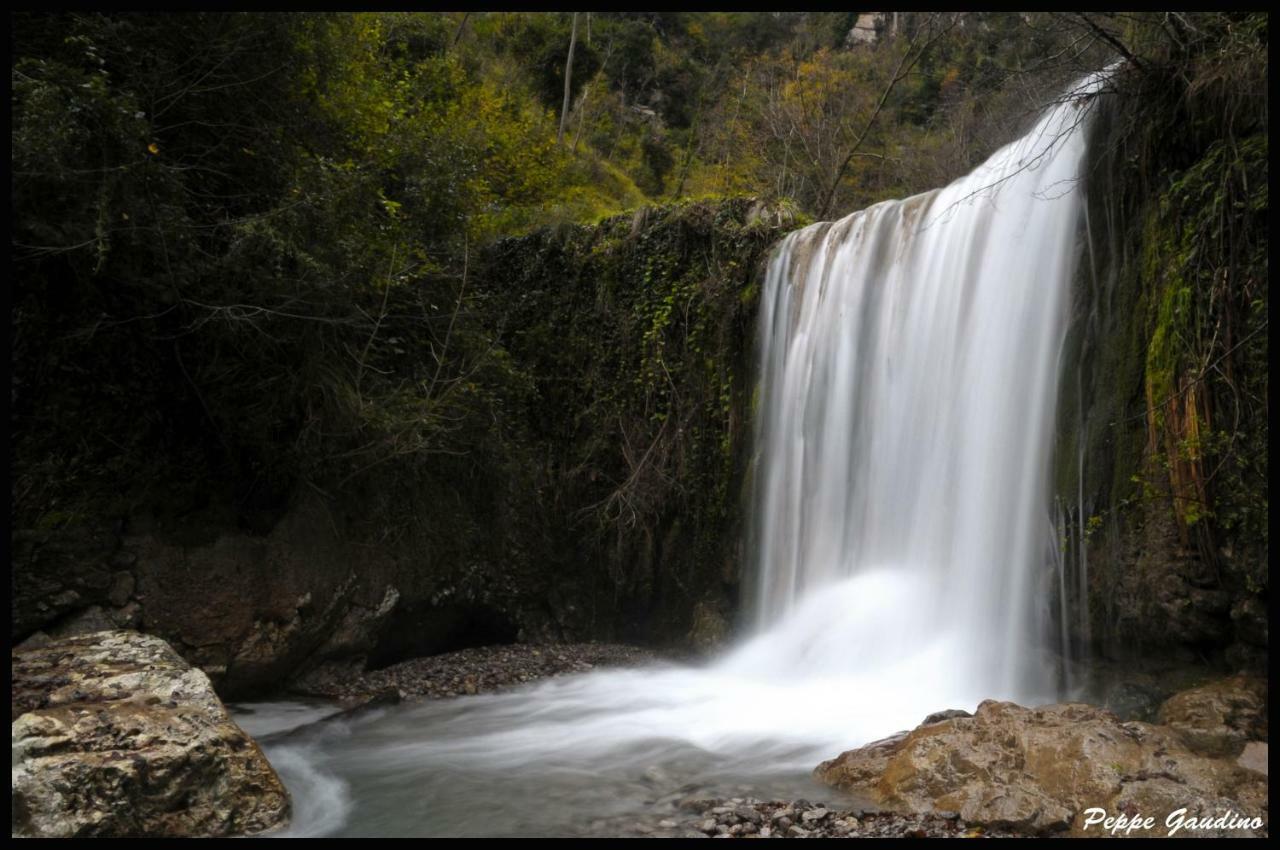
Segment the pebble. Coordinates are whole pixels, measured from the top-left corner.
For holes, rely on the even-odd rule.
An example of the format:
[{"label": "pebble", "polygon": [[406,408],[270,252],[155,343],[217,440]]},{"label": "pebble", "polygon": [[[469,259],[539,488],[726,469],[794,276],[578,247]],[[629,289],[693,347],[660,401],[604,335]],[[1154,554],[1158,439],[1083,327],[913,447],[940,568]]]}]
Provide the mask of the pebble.
[{"label": "pebble", "polygon": [[[967,828],[955,812],[942,812],[924,815],[905,815],[873,809],[840,810],[827,805],[815,805],[805,800],[768,802],[750,798],[722,800],[687,797],[680,801],[678,808],[695,815],[687,822],[686,834],[724,838],[916,837],[971,837],[975,834],[996,837],[1019,837],[1018,833],[1006,830],[990,829],[977,832]],[[657,822],[660,827],[668,830],[675,821],[668,818]]]},{"label": "pebble", "polygon": [[360,671],[340,664],[324,665],[292,681],[288,689],[296,694],[329,697],[348,703],[360,703],[389,688],[398,689],[406,700],[454,698],[492,692],[555,676],[585,672],[602,667],[620,667],[637,666],[655,661],[660,657],[650,650],[618,644],[580,643],[537,647],[521,644],[479,647],[405,661],[376,671]]}]

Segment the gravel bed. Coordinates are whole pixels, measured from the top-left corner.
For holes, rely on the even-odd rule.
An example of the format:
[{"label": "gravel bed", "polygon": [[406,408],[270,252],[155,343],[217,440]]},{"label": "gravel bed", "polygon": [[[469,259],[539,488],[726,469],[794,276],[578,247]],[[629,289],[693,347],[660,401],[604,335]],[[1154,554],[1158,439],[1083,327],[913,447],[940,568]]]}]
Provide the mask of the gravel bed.
[{"label": "gravel bed", "polygon": [[333,698],[348,704],[356,704],[375,699],[381,701],[440,699],[498,691],[549,677],[586,672],[599,668],[640,666],[660,659],[654,651],[626,645],[595,643],[572,644],[487,646],[413,659],[374,671],[362,671],[350,665],[331,664],[322,666],[292,681],[288,689],[295,694]]}]

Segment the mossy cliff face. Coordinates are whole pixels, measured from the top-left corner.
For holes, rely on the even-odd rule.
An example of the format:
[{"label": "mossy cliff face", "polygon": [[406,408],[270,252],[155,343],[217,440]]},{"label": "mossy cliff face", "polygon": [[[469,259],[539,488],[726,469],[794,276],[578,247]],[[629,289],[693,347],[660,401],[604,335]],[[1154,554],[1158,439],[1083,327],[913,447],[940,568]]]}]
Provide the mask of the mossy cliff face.
[{"label": "mossy cliff face", "polygon": [[586,623],[615,637],[652,641],[678,637],[705,646],[724,636],[735,611],[739,585],[754,363],[755,316],[762,262],[770,244],[796,221],[788,210],[739,200],[646,209],[593,226],[560,228],[501,243],[486,257],[481,273],[482,301],[502,317],[502,345],[531,378],[525,445],[532,447],[544,534],[553,558],[554,596],[568,599]]},{"label": "mossy cliff face", "polygon": [[458,393],[488,393],[493,422],[481,430],[469,422],[448,450],[381,466],[335,489],[300,483],[261,512],[236,499],[234,480],[179,480],[176,467],[159,465],[174,481],[150,484],[156,493],[199,491],[201,498],[94,499],[14,534],[12,634],[18,641],[38,631],[59,635],[121,626],[156,633],[209,674],[224,696],[258,693],[325,659],[374,664],[482,643],[599,638],[688,647],[706,646],[724,638],[731,628],[739,587],[758,277],[769,246],[796,223],[789,211],[744,199],[643,210],[591,226],[551,228],[471,252],[460,329],[489,328],[487,369],[451,378]]},{"label": "mossy cliff face", "polygon": [[1063,360],[1056,467],[1056,493],[1067,578],[1068,631],[1076,653],[1087,648],[1113,658],[1156,653],[1199,658],[1240,668],[1265,662],[1267,631],[1267,139],[1265,114],[1249,97],[1167,79],[1150,70],[1122,75],[1114,93],[1104,96],[1094,131],[1085,253]]}]

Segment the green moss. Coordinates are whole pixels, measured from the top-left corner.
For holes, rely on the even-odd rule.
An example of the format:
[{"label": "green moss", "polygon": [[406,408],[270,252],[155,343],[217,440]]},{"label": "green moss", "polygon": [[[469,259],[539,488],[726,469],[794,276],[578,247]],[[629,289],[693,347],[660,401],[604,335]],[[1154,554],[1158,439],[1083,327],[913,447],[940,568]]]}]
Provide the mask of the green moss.
[{"label": "green moss", "polygon": [[741,498],[750,420],[751,368],[758,280],[767,250],[794,219],[788,211],[743,198],[648,207],[586,227],[543,231],[495,245],[482,274],[486,299],[508,318],[503,344],[534,387],[529,403],[529,429],[521,438],[551,465],[550,497],[565,508],[551,534],[574,544],[576,563],[565,565],[596,598],[595,606],[621,607],[648,634],[681,634],[697,602],[724,598],[736,576],[725,572],[741,533]]},{"label": "green moss", "polygon": [[1088,563],[1089,599],[1072,602],[1088,605],[1094,638],[1112,639],[1129,650],[1161,633],[1168,615],[1148,606],[1145,582],[1164,581],[1169,571],[1199,569],[1217,576],[1222,588],[1241,595],[1265,593],[1267,553],[1267,145],[1265,117],[1240,101],[1224,112],[1218,99],[1188,95],[1185,80],[1165,80],[1163,69],[1122,79],[1117,96],[1104,102],[1094,129],[1088,172],[1089,251],[1076,286],[1074,314],[1065,340],[1054,483],[1063,517],[1066,563]]}]

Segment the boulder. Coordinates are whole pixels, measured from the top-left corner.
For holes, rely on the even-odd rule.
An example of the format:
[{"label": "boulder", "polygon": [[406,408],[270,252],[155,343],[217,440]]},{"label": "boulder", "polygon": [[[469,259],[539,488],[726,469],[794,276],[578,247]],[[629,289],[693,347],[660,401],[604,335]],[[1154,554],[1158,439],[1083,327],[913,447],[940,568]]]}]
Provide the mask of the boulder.
[{"label": "boulder", "polygon": [[[1077,835],[1097,835],[1100,827],[1086,828],[1084,810],[1097,807],[1109,812],[1154,816],[1153,828],[1141,834],[1165,835],[1165,818],[1181,807],[1192,817],[1219,816],[1229,811],[1266,817],[1267,778],[1228,759],[1213,759],[1191,751],[1174,729],[1137,722],[1122,722],[1108,710],[1076,703],[1027,708],[1009,702],[985,701],[972,717],[954,717],[925,725],[845,753],[818,766],[814,775],[828,784],[869,797],[883,807],[914,814],[944,811],[958,812],[963,821],[1036,833],[1068,831]],[[1250,831],[1229,828],[1221,834],[1244,835]]]},{"label": "boulder", "polygon": [[949,709],[932,713],[925,718],[920,725],[927,725],[958,717],[969,717],[973,716],[970,712],[959,709]]},{"label": "boulder", "polygon": [[204,837],[260,833],[284,825],[291,809],[288,794],[256,743],[233,723],[203,672],[190,666],[164,640],[130,631],[106,631],[55,640],[12,652],[12,832],[15,837]]},{"label": "boulder", "polygon": [[1236,763],[1240,766],[1260,773],[1265,776],[1268,774],[1268,744],[1263,742],[1249,742],[1244,748]]},{"label": "boulder", "polygon": [[1269,644],[1269,619],[1266,603],[1256,597],[1249,597],[1238,601],[1232,608],[1230,616],[1235,626],[1237,639],[1245,643],[1265,649]]},{"label": "boulder", "polygon": [[724,646],[729,637],[730,630],[727,618],[714,603],[703,601],[695,605],[692,615],[692,624],[686,640],[696,652],[710,653]]},{"label": "boulder", "polygon": [[1161,702],[1162,695],[1155,689],[1135,682],[1120,681],[1111,685],[1106,691],[1102,699],[1102,705],[1123,720],[1138,720],[1150,723],[1155,717]]},{"label": "boulder", "polygon": [[1158,722],[1176,730],[1186,745],[1195,751],[1214,756],[1239,755],[1249,740],[1267,740],[1267,682],[1265,678],[1246,675],[1237,675],[1212,682],[1174,695],[1164,702],[1159,709]]}]

